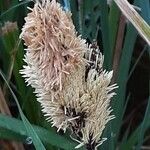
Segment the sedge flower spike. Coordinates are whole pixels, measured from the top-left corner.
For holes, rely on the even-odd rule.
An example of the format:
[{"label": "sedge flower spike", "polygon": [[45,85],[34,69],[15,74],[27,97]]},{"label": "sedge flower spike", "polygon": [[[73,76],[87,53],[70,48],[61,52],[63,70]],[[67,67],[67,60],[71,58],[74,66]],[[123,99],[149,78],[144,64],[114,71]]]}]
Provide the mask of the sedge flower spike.
[{"label": "sedge flower spike", "polygon": [[37,100],[41,103],[42,109],[49,122],[59,130],[63,130],[64,132],[68,129],[72,130],[71,138],[80,143],[74,148],[79,148],[85,144],[86,150],[96,150],[98,146],[102,144],[107,139],[101,137],[103,131],[107,123],[115,117],[111,114],[112,110],[110,104],[111,98],[116,94],[112,91],[117,88],[116,84],[110,85],[113,72],[108,72],[102,68],[103,64],[103,57],[98,48],[92,45],[88,46],[85,40],[78,36],[71,19],[71,13],[64,11],[60,4],[55,1],[44,0],[41,2],[37,0],[33,8],[29,8],[30,12],[25,19],[25,25],[24,25],[20,36],[24,41],[27,47],[24,60],[26,64],[20,72],[23,76],[28,84],[32,86],[35,90]]},{"label": "sedge flower spike", "polygon": [[[24,40],[27,47],[26,59],[28,59],[28,63],[31,69],[36,71],[39,79],[43,85],[45,90],[47,90],[50,88],[55,90],[62,89],[62,81],[65,75],[69,74],[74,67],[78,66],[80,61],[82,61],[82,57],[86,47],[85,42],[79,35],[78,38],[76,33],[75,28],[71,20],[71,13],[63,11],[59,3],[54,0],[51,1],[47,0],[43,0],[42,3],[36,2],[33,9],[29,8],[31,11],[25,19],[26,22],[22,30],[20,37]],[[34,74],[30,77],[29,82],[34,78]]]}]

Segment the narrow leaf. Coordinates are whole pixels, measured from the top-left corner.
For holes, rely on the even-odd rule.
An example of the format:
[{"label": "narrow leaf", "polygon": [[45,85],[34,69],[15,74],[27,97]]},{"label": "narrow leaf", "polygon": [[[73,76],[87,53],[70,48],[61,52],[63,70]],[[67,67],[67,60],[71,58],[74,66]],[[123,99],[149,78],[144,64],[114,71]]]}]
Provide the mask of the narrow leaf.
[{"label": "narrow leaf", "polygon": [[8,83],[1,71],[0,69],[0,74],[4,80],[8,87],[17,105],[21,118],[22,119],[26,130],[28,134],[28,136],[32,138],[33,142],[34,145],[37,150],[46,150],[44,146],[39,138],[37,134],[34,130],[29,122],[25,116],[22,111],[19,103],[16,96],[15,95]]},{"label": "narrow leaf", "polygon": [[[0,138],[6,139],[21,140],[25,142],[26,138],[28,137],[28,133],[24,129],[24,125],[23,121],[17,119],[1,114],[0,113]],[[32,127],[37,134],[38,136],[42,141],[44,143],[47,145],[51,144],[52,145],[57,147],[60,148],[67,150],[73,150],[74,148],[74,147],[78,144],[73,141],[64,137],[59,135],[53,131],[49,131],[41,127],[34,125],[32,125]],[[85,150],[82,148],[78,150]],[[1,132],[1,130],[2,130],[4,131]],[[7,135],[11,134],[10,135],[10,136]]]},{"label": "narrow leaf", "polygon": [[150,45],[150,27],[145,21],[137,12],[130,3],[126,0],[114,0],[123,13],[127,18],[134,26],[142,37],[144,38],[146,42]]}]

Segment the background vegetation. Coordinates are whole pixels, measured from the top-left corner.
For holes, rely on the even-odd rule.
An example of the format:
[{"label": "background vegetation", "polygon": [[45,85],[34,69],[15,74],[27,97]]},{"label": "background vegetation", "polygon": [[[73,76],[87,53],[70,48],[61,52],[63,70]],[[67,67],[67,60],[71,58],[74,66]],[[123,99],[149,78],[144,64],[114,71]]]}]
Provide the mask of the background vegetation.
[{"label": "background vegetation", "polygon": [[[145,149],[150,149],[150,133],[149,129],[150,125],[150,57],[150,48],[146,42],[139,35],[137,31],[127,19],[122,14],[115,2],[113,1],[108,5],[106,0],[59,0],[65,9],[70,9],[72,13],[72,18],[79,34],[81,34],[83,38],[87,39],[89,43],[97,42],[98,45],[105,56],[104,67],[108,70],[114,70],[114,75],[112,83],[117,82],[120,87],[116,90],[117,94],[112,101],[112,105],[116,119],[112,120],[107,126],[102,136],[109,139],[98,149],[105,150],[130,150],[134,149],[139,150]],[[19,38],[20,30],[24,22],[24,18],[28,11],[27,6],[33,7],[33,2],[26,1],[18,2],[18,0],[0,0],[0,22],[1,28],[5,25],[6,21],[17,22],[18,28],[6,34],[3,34],[1,29],[0,36],[0,113],[0,149],[8,150],[12,149],[19,150],[27,149],[48,150],[73,150],[77,143],[73,141],[68,137],[70,133],[56,133],[55,128],[51,128],[50,123],[47,123],[41,112],[39,104],[36,100],[32,88],[26,86],[19,72],[22,67],[23,63],[22,59],[24,54],[23,45]],[[138,12],[149,25],[150,23],[150,0],[132,0],[129,2],[133,4]],[[142,27],[142,30],[146,31],[147,40],[150,41],[149,27]]]}]

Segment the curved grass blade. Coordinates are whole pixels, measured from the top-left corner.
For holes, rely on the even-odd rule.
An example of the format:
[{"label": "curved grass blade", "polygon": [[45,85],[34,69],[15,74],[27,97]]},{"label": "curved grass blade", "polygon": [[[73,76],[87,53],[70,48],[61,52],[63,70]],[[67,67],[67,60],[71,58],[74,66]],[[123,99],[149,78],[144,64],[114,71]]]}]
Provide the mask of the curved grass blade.
[{"label": "curved grass blade", "polygon": [[[0,115],[0,134],[1,133],[1,127],[3,129],[2,134],[1,134],[0,135],[0,138],[6,139],[20,140],[25,142],[27,137],[28,137],[28,133],[24,130],[24,125],[23,121],[1,114]],[[58,135],[58,134],[53,131],[49,131],[41,127],[34,125],[32,125],[32,127],[35,131],[40,139],[41,139],[44,144],[48,145],[52,145],[62,149],[69,150],[73,150],[77,143],[63,136]],[[84,148],[80,148],[79,150],[85,150]],[[10,136],[7,135],[10,134]]]},{"label": "curved grass blade", "polygon": [[22,111],[19,103],[16,96],[15,95],[8,83],[3,74],[1,70],[0,69],[0,74],[4,80],[10,91],[17,105],[21,118],[23,121],[24,125],[29,137],[31,137],[34,145],[36,149],[37,150],[46,150],[40,139],[35,131],[32,127],[30,123],[25,116]]},{"label": "curved grass blade", "polygon": [[117,37],[118,28],[120,15],[120,12],[115,2],[113,0],[109,11],[109,30],[110,42],[110,46],[112,53],[113,51],[114,50]]},{"label": "curved grass blade", "polygon": [[140,150],[143,142],[145,132],[147,129],[147,124],[149,124],[150,120],[150,96],[148,100],[148,105],[147,106],[144,118],[142,122],[139,134],[138,139],[138,143],[136,149],[136,150]]},{"label": "curved grass blade", "polygon": [[16,8],[26,4],[30,2],[32,0],[27,0],[24,2],[22,2],[14,6],[13,6],[6,11],[1,14],[0,17],[1,18],[6,15],[8,15],[6,14]]},{"label": "curved grass blade", "polygon": [[113,111],[116,117],[112,122],[112,126],[113,132],[116,136],[115,137],[115,143],[116,143],[118,138],[120,129],[122,122],[122,117],[123,117],[125,100],[126,88],[128,76],[128,72],[130,67],[130,64],[134,47],[135,41],[136,41],[137,33],[134,27],[130,24],[129,25],[127,28],[127,30],[124,44],[122,52],[122,56],[121,57],[119,69],[117,82],[119,87],[116,91],[117,95],[114,98],[112,102],[112,107],[114,111]]},{"label": "curved grass blade", "polygon": [[14,132],[11,130],[5,128],[1,128],[0,126],[0,139],[11,140],[19,141],[20,142],[25,141],[26,137],[24,136],[20,136],[22,135],[15,133],[17,132]]},{"label": "curved grass blade", "polygon": [[101,10],[101,24],[102,36],[104,51],[104,57],[105,55],[104,62],[104,66],[107,70],[111,70],[112,58],[112,52],[110,46],[110,42],[109,31],[109,27],[108,14],[108,10],[107,1],[100,0]]}]

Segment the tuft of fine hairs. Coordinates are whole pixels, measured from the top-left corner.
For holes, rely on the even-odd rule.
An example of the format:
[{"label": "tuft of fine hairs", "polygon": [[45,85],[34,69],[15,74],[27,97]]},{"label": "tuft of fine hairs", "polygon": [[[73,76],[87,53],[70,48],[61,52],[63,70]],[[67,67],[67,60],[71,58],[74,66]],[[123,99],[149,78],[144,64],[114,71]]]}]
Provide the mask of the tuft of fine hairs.
[{"label": "tuft of fine hairs", "polygon": [[33,8],[29,8],[30,11],[25,19],[25,24],[22,29],[22,32],[20,36],[24,41],[26,48],[27,46],[24,60],[26,64],[20,72],[25,79],[28,85],[31,85],[34,89],[38,100],[41,104],[42,110],[47,119],[53,126],[57,127],[57,131],[63,130],[64,132],[68,129],[72,131],[71,138],[79,143],[75,148],[80,148],[81,146],[85,146],[87,150],[96,150],[98,146],[102,144],[107,139],[101,137],[107,123],[115,117],[112,113],[112,110],[110,104],[111,99],[116,93],[112,91],[118,86],[116,84],[110,85],[111,80],[113,73],[112,71],[109,72],[103,69],[103,62],[104,58],[96,44],[87,45],[85,40],[78,36],[72,21],[70,12],[66,12],[56,0],[51,1],[47,0],[40,1],[36,0]]}]

